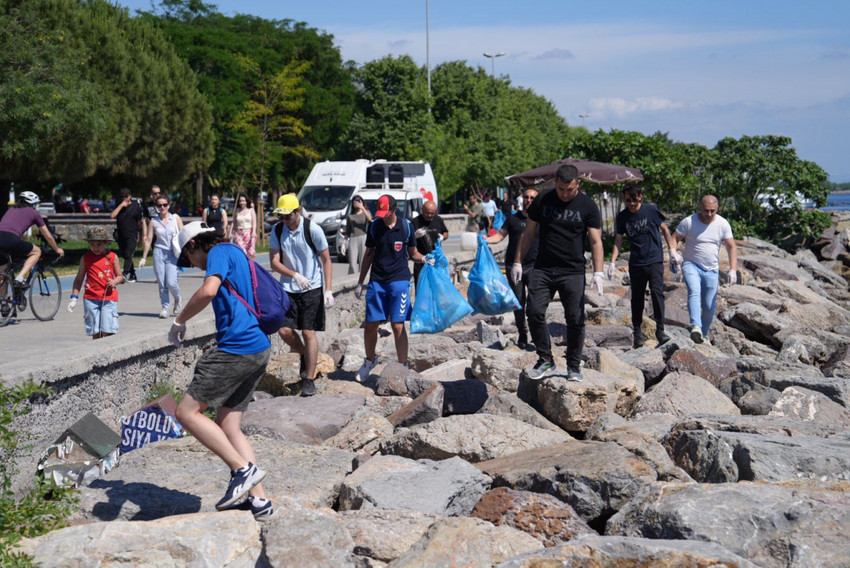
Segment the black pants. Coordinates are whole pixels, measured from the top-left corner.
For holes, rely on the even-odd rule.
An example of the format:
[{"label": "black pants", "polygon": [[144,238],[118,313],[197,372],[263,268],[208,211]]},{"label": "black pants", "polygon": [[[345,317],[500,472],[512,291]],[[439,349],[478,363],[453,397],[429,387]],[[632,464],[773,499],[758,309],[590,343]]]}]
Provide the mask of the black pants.
[{"label": "black pants", "polygon": [[648,283],[650,291],[653,313],[653,318],[656,323],[657,335],[661,335],[664,331],[664,318],[665,306],[663,294],[663,263],[657,263],[649,265],[628,267],[631,283],[631,304],[632,324],[635,329],[640,328],[644,311],[645,294]]},{"label": "black pants", "polygon": [[558,292],[564,310],[567,333],[566,339],[567,345],[566,356],[568,368],[576,368],[580,366],[585,334],[585,315],[584,310],[585,274],[556,274],[553,270],[535,268],[530,276],[528,284],[528,294],[527,317],[532,339],[539,357],[549,360],[553,359],[548,325],[545,318],[548,305],[552,298],[554,291]]},{"label": "black pants", "polygon": [[528,326],[526,322],[527,296],[527,288],[530,277],[533,272],[533,268],[523,268],[523,274],[520,282],[514,282],[511,275],[511,266],[506,263],[506,274],[509,285],[519,301],[521,307],[513,312],[517,329],[520,336],[528,337]]},{"label": "black pants", "polygon": [[124,260],[123,273],[125,277],[135,277],[135,271],[133,263],[133,257],[136,247],[138,237],[138,233],[134,235],[118,235],[117,243],[119,250],[119,256]]}]

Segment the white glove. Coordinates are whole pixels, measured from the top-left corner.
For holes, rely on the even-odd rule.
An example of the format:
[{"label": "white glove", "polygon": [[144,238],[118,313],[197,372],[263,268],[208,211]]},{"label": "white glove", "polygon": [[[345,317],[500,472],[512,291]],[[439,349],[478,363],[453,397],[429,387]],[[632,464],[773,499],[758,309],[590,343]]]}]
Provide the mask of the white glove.
[{"label": "white glove", "polygon": [[292,278],[292,279],[299,288],[300,290],[305,291],[311,288],[311,282],[304,276],[298,273],[295,273]]},{"label": "white glove", "polygon": [[728,273],[728,277],[729,283],[730,285],[734,285],[737,283],[738,279],[737,271],[735,270],[730,270]]},{"label": "white glove", "polygon": [[324,304],[325,308],[331,308],[333,307],[335,303],[332,291],[326,290],[324,293]]},{"label": "white glove", "polygon": [[681,267],[683,262],[683,258],[681,254],[677,251],[676,250],[672,250],[671,252],[670,250],[670,256],[671,260],[676,262],[679,267],[680,269]]},{"label": "white glove", "polygon": [[423,264],[426,264],[435,265],[436,260],[433,255],[429,253],[429,254],[424,257],[423,260]]},{"label": "white glove", "polygon": [[443,239],[443,238],[442,234],[438,234],[438,241],[442,241]]},{"label": "white glove", "polygon": [[142,258],[139,262],[138,268],[141,269],[145,267],[146,265],[146,258]]},{"label": "white glove", "polygon": [[521,263],[514,263],[511,268],[511,277],[515,283],[521,282],[522,278],[522,274],[523,272]]},{"label": "white glove", "polygon": [[365,287],[363,284],[358,284],[355,288],[354,292],[355,296],[358,300],[362,298]]},{"label": "white glove", "polygon": [[424,228],[417,229],[414,233],[414,237],[418,239],[419,238],[425,237],[427,232],[425,228],[423,227]]},{"label": "white glove", "polygon": [[183,339],[185,338],[186,328],[186,324],[173,323],[168,334],[168,338],[170,343],[176,347],[180,347]]},{"label": "white glove", "polygon": [[591,288],[596,288],[599,294],[599,295],[603,295],[603,286],[604,272],[594,272],[590,284]]},{"label": "white glove", "polygon": [[77,303],[77,298],[72,298],[67,307],[68,312],[74,313],[73,312],[75,307]]},{"label": "white glove", "polygon": [[616,271],[616,267],[614,263],[615,262],[610,262],[608,265],[606,272],[607,278],[610,280],[614,275]]}]

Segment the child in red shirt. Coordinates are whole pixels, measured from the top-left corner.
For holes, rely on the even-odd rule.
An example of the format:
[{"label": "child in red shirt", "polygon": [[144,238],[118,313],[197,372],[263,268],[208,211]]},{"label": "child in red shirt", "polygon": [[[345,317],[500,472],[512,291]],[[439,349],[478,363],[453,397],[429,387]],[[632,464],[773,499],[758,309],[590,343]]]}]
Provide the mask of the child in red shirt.
[{"label": "child in red shirt", "polygon": [[103,227],[94,227],[87,232],[86,239],[89,243],[90,251],[83,256],[73,286],[68,311],[73,312],[77,302],[79,291],[85,279],[84,306],[84,317],[86,333],[94,339],[112,335],[118,332],[117,293],[116,286],[124,281],[118,258],[114,252],[105,250],[111,240]]}]

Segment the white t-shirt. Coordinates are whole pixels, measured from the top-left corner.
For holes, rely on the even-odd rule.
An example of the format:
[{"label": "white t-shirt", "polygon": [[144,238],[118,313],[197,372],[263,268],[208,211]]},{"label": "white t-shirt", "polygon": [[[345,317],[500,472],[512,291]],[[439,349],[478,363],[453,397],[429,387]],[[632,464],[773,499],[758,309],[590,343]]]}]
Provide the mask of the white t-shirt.
[{"label": "white t-shirt", "polygon": [[492,199],[488,201],[482,201],[482,205],[483,205],[486,216],[491,217],[495,217],[498,209],[496,203]]},{"label": "white t-shirt", "polygon": [[[282,253],[282,263],[288,268],[302,275],[311,282],[310,290],[322,287],[323,275],[322,265],[319,258],[308,245],[304,236],[305,219],[301,218],[298,228],[293,233],[284,223],[280,241],[277,237],[277,232],[273,227],[270,240],[269,249],[279,249]],[[310,226],[312,239],[317,251],[321,252],[328,248],[327,240],[321,227],[316,222],[311,222]],[[281,275],[280,281],[286,293],[301,293],[302,291],[297,285],[292,278]]]},{"label": "white t-shirt", "polygon": [[723,241],[733,237],[731,226],[726,219],[716,214],[714,221],[707,225],[699,219],[699,215],[695,213],[681,221],[676,229],[676,233],[685,238],[683,260],[695,263],[705,270],[719,270],[719,250]]}]

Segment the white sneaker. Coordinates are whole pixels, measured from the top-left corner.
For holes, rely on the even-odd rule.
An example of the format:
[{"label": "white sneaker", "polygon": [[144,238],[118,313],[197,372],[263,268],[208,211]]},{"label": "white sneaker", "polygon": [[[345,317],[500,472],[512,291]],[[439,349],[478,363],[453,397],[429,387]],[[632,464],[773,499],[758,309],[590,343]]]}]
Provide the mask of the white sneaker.
[{"label": "white sneaker", "polygon": [[168,312],[167,308],[163,308],[159,314],[159,318],[162,319],[164,319],[168,317]]},{"label": "white sneaker", "polygon": [[362,382],[366,380],[369,376],[371,370],[376,366],[377,362],[377,356],[375,356],[373,360],[370,361],[368,358],[364,358],[364,363],[358,371],[356,377],[357,382]]},{"label": "white sneaker", "polygon": [[703,343],[704,339],[701,329],[697,326],[692,326],[690,329],[690,337],[693,342],[697,344]]},{"label": "white sneaker", "polygon": [[174,306],[172,313],[175,316],[179,314],[182,309],[182,301],[178,301]]}]

